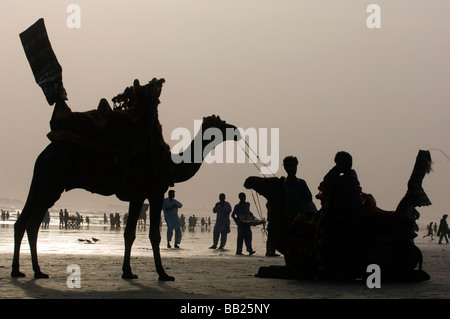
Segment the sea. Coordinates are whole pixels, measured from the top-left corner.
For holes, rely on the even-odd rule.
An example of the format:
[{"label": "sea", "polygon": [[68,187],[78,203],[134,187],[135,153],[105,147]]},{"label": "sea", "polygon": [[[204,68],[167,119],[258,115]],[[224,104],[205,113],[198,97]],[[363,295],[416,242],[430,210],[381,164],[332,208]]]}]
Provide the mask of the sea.
[{"label": "sea", "polygon": [[[111,227],[109,214],[116,211],[88,209],[80,209],[78,210],[68,210],[69,214],[73,215],[77,212],[83,216],[84,222],[77,228],[67,228],[59,225],[59,210],[50,210],[50,222],[48,227],[41,226],[38,237],[38,253],[93,255],[124,255],[124,231],[126,226],[123,222],[124,213],[120,213],[121,227]],[[231,219],[231,231],[228,235],[227,242],[224,250],[209,249],[213,243],[213,229],[215,221],[213,213],[196,211],[182,211],[186,218],[186,229],[182,231],[182,238],[179,250],[174,247],[174,236],[171,242],[172,249],[167,247],[167,228],[162,215],[162,223],[160,227],[161,239],[160,248],[162,256],[190,257],[197,256],[217,256],[236,255],[237,227]],[[9,220],[0,220],[0,253],[13,253],[14,245],[14,224],[19,210],[11,210]],[[152,256],[152,250],[149,238],[149,219],[147,210],[147,219],[145,225],[141,222],[136,229],[136,237],[132,250],[132,256]],[[263,224],[252,227],[253,240],[252,245],[257,255],[264,256],[266,251],[267,234]],[[21,253],[30,253],[26,233],[22,242]],[[188,229],[188,217],[193,215],[197,217],[196,226],[192,229]],[[202,216],[207,221],[210,216],[211,224],[201,225]],[[108,215],[108,223],[104,224],[104,214]],[[87,215],[89,219],[89,225],[85,222]],[[246,255],[245,243],[243,251]]]},{"label": "sea", "polygon": [[[59,209],[50,210],[50,222],[48,227],[41,227],[38,237],[38,253],[93,255],[124,255],[124,231],[126,226],[123,222],[124,213],[120,213],[121,227],[111,227],[109,223],[109,215],[116,212],[99,209],[89,209],[69,210],[69,214],[74,216],[77,211],[85,219],[89,216],[89,225],[85,222],[78,228],[64,228],[59,225]],[[182,239],[179,249],[167,247],[167,229],[163,216],[160,227],[161,239],[160,248],[162,256],[189,257],[199,256],[206,257],[236,255],[237,227],[231,220],[231,231],[228,235],[227,244],[224,250],[209,249],[212,244],[215,215],[206,210],[184,211],[183,212],[186,218],[186,228],[182,233]],[[19,210],[9,208],[10,220],[0,220],[0,253],[13,253],[14,243],[14,226]],[[152,250],[149,238],[149,219],[147,210],[147,220],[145,224],[141,223],[136,230],[136,237],[132,251],[132,256],[152,256]],[[253,248],[256,252],[254,256],[265,256],[266,251],[267,233],[264,225],[258,225],[251,228],[253,236],[252,243]],[[431,240],[431,237],[423,238],[426,233],[426,226],[430,221],[423,219],[418,219],[419,231],[415,240],[417,245],[433,245],[437,243],[437,239]],[[188,217],[193,215],[197,217],[196,226],[192,229],[188,229]],[[25,234],[22,243],[21,253],[29,253],[28,240]],[[211,219],[211,224],[202,227],[201,222],[202,216],[206,220]],[[104,213],[108,218],[108,223],[104,224]],[[171,246],[175,245],[173,236]],[[242,252],[246,253],[245,244]]]}]

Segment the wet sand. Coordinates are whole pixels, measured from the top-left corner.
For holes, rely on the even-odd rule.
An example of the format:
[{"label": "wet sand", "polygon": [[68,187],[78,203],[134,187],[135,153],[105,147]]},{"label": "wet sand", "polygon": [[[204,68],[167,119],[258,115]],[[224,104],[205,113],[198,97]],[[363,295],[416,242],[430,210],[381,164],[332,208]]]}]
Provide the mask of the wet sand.
[{"label": "wet sand", "polygon": [[[165,232],[163,226],[161,249],[163,264],[169,274],[177,279],[173,282],[159,282],[156,274],[151,250],[146,231],[139,232],[133,251],[131,265],[133,270],[140,278],[135,280],[121,280],[122,257],[120,248],[115,249],[113,243],[101,246],[101,242],[115,238],[120,247],[123,233],[100,230],[94,235],[101,239],[97,244],[88,245],[77,242],[77,238],[87,238],[93,234],[93,230],[75,231],[69,232],[61,230],[41,231],[39,241],[41,270],[50,274],[50,279],[34,279],[26,236],[24,239],[21,258],[21,270],[28,275],[24,278],[11,278],[12,244],[12,228],[0,229],[0,298],[19,298],[46,299],[50,298],[127,299],[133,298],[158,299],[257,299],[261,300],[288,299],[409,299],[413,298],[428,299],[445,299],[450,297],[450,274],[448,270],[450,259],[450,245],[438,245],[436,240],[417,238],[416,243],[422,251],[424,256],[423,269],[430,274],[431,280],[420,283],[394,283],[384,282],[381,274],[381,288],[369,289],[364,281],[346,283],[286,280],[258,278],[254,276],[261,266],[284,265],[283,257],[265,257],[264,242],[256,229],[254,233],[255,255],[235,256],[235,228],[229,236],[227,250],[221,251],[208,249],[212,236],[212,232],[202,232],[184,233],[181,249],[169,249],[165,247]],[[70,264],[78,264],[80,271],[80,287],[69,288],[67,282],[68,276],[72,274],[66,270]],[[54,243],[51,239],[59,240],[67,239],[71,244],[64,250],[54,248],[63,245],[58,242]]]}]

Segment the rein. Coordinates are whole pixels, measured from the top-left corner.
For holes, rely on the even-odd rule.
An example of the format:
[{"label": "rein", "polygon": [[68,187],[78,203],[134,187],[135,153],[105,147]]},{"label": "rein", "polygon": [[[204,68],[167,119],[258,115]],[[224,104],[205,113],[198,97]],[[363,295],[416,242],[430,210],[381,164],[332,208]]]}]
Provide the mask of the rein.
[{"label": "rein", "polygon": [[[256,191],[256,200],[254,193],[252,189],[250,189],[253,200],[254,203],[259,216],[260,220],[264,219],[261,207],[259,195]],[[250,146],[248,142],[244,139],[245,144],[248,148],[256,157],[266,168],[273,176],[277,177],[269,168],[265,163],[261,161],[258,155]],[[238,143],[245,154],[251,162],[258,170],[263,177],[266,178],[268,177],[263,173],[262,172],[255,162],[250,158],[249,154],[243,146]],[[262,228],[261,232],[267,235],[265,236],[269,236],[268,235],[265,224],[263,224],[263,228]]]}]

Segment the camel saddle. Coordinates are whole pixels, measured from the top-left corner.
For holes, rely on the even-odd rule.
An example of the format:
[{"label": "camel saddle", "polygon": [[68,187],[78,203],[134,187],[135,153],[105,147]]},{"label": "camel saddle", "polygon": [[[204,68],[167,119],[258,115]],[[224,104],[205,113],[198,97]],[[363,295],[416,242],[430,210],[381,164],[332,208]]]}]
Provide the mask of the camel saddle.
[{"label": "camel saddle", "polygon": [[57,99],[50,123],[51,131],[46,136],[53,142],[58,143],[71,144],[79,147],[88,148],[98,151],[118,154],[139,155],[154,144],[164,145],[162,138],[161,126],[158,119],[157,108],[164,79],[154,79],[142,87],[136,79],[133,86],[126,88],[124,92],[113,98],[114,108],[112,109],[106,99],[101,99],[97,109],[84,112],[73,112],[63,99]]}]

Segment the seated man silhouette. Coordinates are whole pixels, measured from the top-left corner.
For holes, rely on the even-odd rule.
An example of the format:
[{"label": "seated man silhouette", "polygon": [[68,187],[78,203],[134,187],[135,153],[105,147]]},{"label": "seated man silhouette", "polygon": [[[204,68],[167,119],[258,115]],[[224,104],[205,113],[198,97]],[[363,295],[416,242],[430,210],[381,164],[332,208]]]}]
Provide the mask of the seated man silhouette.
[{"label": "seated man silhouette", "polygon": [[350,279],[354,277],[356,269],[356,249],[357,237],[362,208],[361,193],[360,184],[356,172],[352,168],[352,158],[349,153],[341,151],[336,154],[334,161],[336,165],[326,174],[319,187],[321,192],[317,197],[321,199],[323,207],[324,221],[323,225],[324,229],[324,244],[323,248],[324,258],[323,263],[325,275],[331,279]]}]

